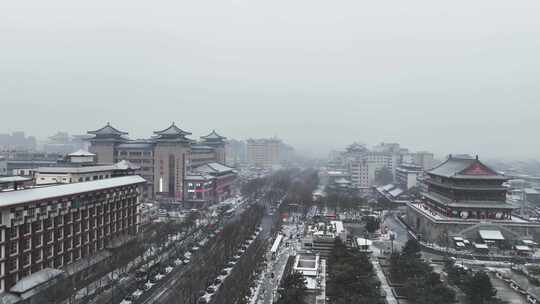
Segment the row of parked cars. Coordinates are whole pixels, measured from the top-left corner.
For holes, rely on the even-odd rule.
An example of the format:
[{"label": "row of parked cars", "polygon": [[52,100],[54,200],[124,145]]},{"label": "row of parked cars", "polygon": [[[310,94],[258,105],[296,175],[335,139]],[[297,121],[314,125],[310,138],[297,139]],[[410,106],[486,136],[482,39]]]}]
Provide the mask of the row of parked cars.
[{"label": "row of parked cars", "polygon": [[260,232],[262,231],[262,227],[258,226],[256,230],[240,247],[237,251],[235,255],[231,258],[220,272],[211,285],[207,287],[205,291],[202,291],[198,300],[198,304],[203,304],[210,303],[211,299],[216,293],[219,289],[225,280],[230,274],[233,269],[242,256],[257,237]]},{"label": "row of parked cars", "polygon": [[540,303],[539,302],[535,296],[531,294],[526,290],[524,289],[516,282],[510,277],[494,269],[490,271],[494,272],[497,277],[498,278],[502,280],[509,285],[509,287],[515,291],[516,292],[526,297],[527,301],[527,303],[534,304]]},{"label": "row of parked cars", "polygon": [[[131,304],[141,297],[146,292],[153,288],[158,282],[162,280],[176,268],[190,263],[193,254],[208,243],[208,238],[206,237],[198,242],[193,242],[189,247],[190,249],[184,253],[176,256],[169,256],[169,262],[164,264],[159,261],[159,258],[155,258],[150,262],[144,265],[137,270],[135,274],[135,278],[138,284],[137,288],[133,291],[125,298],[122,300],[121,304]],[[167,247],[173,244],[169,240],[165,246]],[[180,238],[176,237],[173,241],[176,241]],[[215,235],[214,233],[209,236]]]}]

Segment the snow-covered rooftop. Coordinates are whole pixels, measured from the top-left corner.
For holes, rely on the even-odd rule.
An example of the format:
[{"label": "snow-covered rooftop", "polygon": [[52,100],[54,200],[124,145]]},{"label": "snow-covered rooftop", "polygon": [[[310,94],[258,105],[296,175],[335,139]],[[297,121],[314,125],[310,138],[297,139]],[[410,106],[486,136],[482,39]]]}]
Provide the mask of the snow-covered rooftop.
[{"label": "snow-covered rooftop", "polygon": [[5,207],[45,199],[59,197],[76,194],[108,189],[123,186],[146,183],[145,179],[137,175],[133,175],[129,176],[126,176],[99,180],[54,186],[28,189],[16,191],[4,192],[0,192],[0,207]]},{"label": "snow-covered rooftop", "polygon": [[15,284],[9,291],[17,294],[21,294],[26,292],[62,274],[63,273],[61,270],[50,268],[46,268],[28,276],[24,277]]},{"label": "snow-covered rooftop", "polygon": [[479,230],[479,233],[482,239],[487,240],[504,240],[504,236],[502,234],[499,230]]},{"label": "snow-covered rooftop", "polygon": [[384,191],[389,191],[395,187],[393,184],[388,184],[382,187],[383,192]]},{"label": "snow-covered rooftop", "polygon": [[404,191],[400,188],[396,188],[390,191],[389,192],[390,195],[395,198],[396,197],[403,193]]},{"label": "snow-covered rooftop", "polygon": [[10,176],[8,177],[0,177],[0,184],[7,183],[19,182],[23,182],[33,180],[30,178],[19,176]]},{"label": "snow-covered rooftop", "polygon": [[200,166],[194,169],[194,171],[198,172],[211,173],[222,173],[231,172],[235,169],[232,168],[216,162],[212,162]]},{"label": "snow-covered rooftop", "polygon": [[80,149],[72,153],[68,154],[68,156],[96,156],[96,154],[90,152],[82,149]]}]

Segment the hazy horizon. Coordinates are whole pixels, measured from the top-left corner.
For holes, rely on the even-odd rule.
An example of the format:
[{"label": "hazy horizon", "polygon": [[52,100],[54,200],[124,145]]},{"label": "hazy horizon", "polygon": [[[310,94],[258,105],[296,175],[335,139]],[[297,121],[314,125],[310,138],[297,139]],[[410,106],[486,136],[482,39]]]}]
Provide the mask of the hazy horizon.
[{"label": "hazy horizon", "polygon": [[441,3],[415,1],[399,3],[383,3],[363,1],[283,1],[261,2],[237,0],[227,2],[211,0],[203,2],[99,0],[85,3],[62,0],[11,2],[0,4],[0,34],[3,40],[0,66],[1,134],[21,130],[42,140],[61,130],[78,135],[101,127],[107,122],[129,133],[131,138],[149,137],[153,131],[163,129],[173,121],[182,128],[193,133],[193,140],[214,130],[225,136],[239,139],[277,136],[296,148],[320,156],[358,140],[371,146],[381,142],[397,142],[413,151],[426,150],[441,156],[451,153],[479,154],[483,158],[538,158],[540,147],[537,130],[540,119],[540,56],[540,1],[509,2],[505,1],[457,1]]}]

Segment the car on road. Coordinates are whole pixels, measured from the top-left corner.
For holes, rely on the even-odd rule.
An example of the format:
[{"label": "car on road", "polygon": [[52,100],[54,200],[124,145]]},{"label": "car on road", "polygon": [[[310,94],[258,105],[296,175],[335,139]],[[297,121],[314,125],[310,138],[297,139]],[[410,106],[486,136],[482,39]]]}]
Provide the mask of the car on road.
[{"label": "car on road", "polygon": [[232,267],[233,267],[237,264],[236,263],[235,261],[229,261],[227,265],[227,266]]},{"label": "car on road", "polygon": [[209,286],[206,290],[207,293],[212,294],[216,291],[216,287],[212,285],[213,286]]},{"label": "car on road", "polygon": [[221,284],[222,283],[222,279],[219,277],[215,279],[213,283],[213,284],[217,286]]},{"label": "car on road", "polygon": [[190,259],[188,258],[189,259],[184,259],[183,262],[184,265],[186,265],[190,263]]},{"label": "car on road", "polygon": [[134,291],[131,295],[132,298],[136,300],[137,299],[145,292],[139,289],[138,289]]},{"label": "car on road", "polygon": [[124,299],[119,303],[122,304],[131,304],[134,302],[132,301],[127,298],[126,298]]},{"label": "car on road", "polygon": [[146,287],[146,290],[148,290],[152,288],[154,285],[155,287],[155,282],[152,282],[152,278],[151,280],[147,281],[144,286]]},{"label": "car on road", "polygon": [[228,275],[230,270],[232,269],[230,268],[226,268],[222,270],[221,269],[220,275],[225,276],[227,276]]},{"label": "car on road", "polygon": [[204,304],[209,303],[209,300],[205,297],[201,297],[199,298],[197,303],[200,304]]}]

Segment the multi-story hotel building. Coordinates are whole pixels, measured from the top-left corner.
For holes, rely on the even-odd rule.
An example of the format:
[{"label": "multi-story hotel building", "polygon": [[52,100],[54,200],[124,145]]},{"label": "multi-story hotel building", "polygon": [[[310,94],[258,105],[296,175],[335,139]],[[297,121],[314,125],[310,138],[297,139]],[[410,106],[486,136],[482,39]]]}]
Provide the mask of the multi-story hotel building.
[{"label": "multi-story hotel building", "polygon": [[87,133],[95,136],[89,140],[91,144],[89,150],[97,155],[97,162],[111,164],[122,160],[126,160],[142,167],[138,173],[147,180],[146,190],[150,194],[156,194],[181,200],[185,198],[184,184],[186,176],[191,168],[211,162],[225,162],[225,137],[221,136],[214,131],[207,135],[202,137],[200,141],[196,142],[188,138],[192,133],[182,130],[173,123],[164,130],[154,132],[154,137],[144,140],[131,140],[126,137],[128,133],[119,130],[108,124],[103,128]]},{"label": "multi-story hotel building", "polygon": [[110,242],[137,233],[140,187],[146,181],[139,176],[125,176],[100,180],[38,188],[27,188],[22,190],[0,191],[0,292],[8,292],[19,281],[45,269],[53,268],[61,270],[78,261],[86,259],[103,251]]}]

